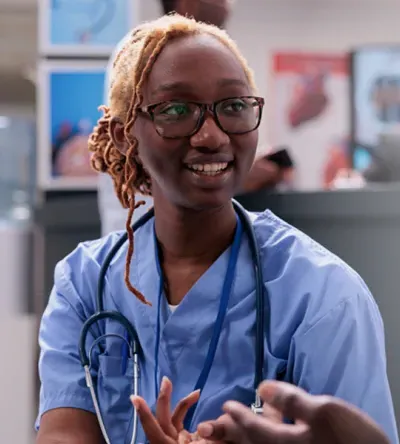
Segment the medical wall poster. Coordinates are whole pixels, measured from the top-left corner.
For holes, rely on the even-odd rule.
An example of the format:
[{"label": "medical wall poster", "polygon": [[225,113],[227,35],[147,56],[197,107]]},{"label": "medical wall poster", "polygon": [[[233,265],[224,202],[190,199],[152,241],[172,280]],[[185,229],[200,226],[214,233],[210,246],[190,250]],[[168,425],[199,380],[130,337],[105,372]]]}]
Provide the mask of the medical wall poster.
[{"label": "medical wall poster", "polygon": [[295,189],[307,191],[329,189],[333,180],[342,168],[349,168],[351,155],[349,139],[350,125],[349,76],[349,57],[343,54],[333,54],[280,52],[273,55],[272,82],[270,90],[272,116],[268,123],[269,138],[274,146],[287,146],[296,166],[292,185]]},{"label": "medical wall poster", "polygon": [[138,14],[137,10],[138,0],[39,0],[39,51],[42,56],[58,56],[62,55],[75,56],[107,56],[111,54],[113,49],[117,44],[138,22]]},{"label": "medical wall poster", "polygon": [[38,179],[40,188],[48,190],[55,189],[95,189],[97,185],[97,176],[90,164],[90,154],[88,148],[88,138],[101,115],[98,108],[103,102],[104,81],[106,62],[71,61],[57,62],[45,61],[39,64],[38,71],[39,85],[38,100]]},{"label": "medical wall poster", "polygon": [[352,87],[351,92],[352,116],[353,164],[356,170],[362,171],[369,167],[375,160],[385,156],[385,153],[379,152],[385,149],[385,144],[381,144],[382,136],[393,131],[397,131],[400,124],[400,45],[396,46],[379,45],[362,47],[352,53],[351,62]]}]

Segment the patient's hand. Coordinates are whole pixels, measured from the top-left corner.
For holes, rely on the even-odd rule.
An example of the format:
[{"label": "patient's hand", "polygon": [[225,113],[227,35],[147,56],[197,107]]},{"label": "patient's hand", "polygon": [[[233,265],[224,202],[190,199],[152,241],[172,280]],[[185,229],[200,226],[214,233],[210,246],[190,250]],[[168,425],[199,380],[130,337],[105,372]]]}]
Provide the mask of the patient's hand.
[{"label": "patient's hand", "polygon": [[155,417],[152,413],[151,410],[143,398],[136,396],[132,396],[131,400],[137,412],[145,434],[150,444],[186,444],[191,442],[193,437],[188,431],[184,430],[183,421],[188,411],[198,400],[200,395],[200,391],[196,391],[191,393],[180,401],[172,414],[170,405],[172,390],[172,382],[167,378],[163,378],[157,403]]}]

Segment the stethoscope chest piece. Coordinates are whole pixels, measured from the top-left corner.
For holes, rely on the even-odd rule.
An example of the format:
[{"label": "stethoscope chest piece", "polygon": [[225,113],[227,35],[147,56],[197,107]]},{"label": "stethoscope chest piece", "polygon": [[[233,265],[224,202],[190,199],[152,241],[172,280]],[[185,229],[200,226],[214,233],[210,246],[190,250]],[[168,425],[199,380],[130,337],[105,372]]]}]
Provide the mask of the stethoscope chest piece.
[{"label": "stethoscope chest piece", "polygon": [[259,415],[263,414],[263,405],[260,397],[258,393],[258,391],[256,391],[256,393],[255,402],[251,405],[251,409],[254,414]]}]

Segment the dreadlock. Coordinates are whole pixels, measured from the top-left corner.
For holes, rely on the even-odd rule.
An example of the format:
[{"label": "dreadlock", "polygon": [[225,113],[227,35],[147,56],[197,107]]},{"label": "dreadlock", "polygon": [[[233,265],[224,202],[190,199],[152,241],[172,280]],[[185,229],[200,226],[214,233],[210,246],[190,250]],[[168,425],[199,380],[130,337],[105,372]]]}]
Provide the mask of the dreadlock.
[{"label": "dreadlock", "polygon": [[[99,172],[106,172],[112,177],[116,194],[123,207],[129,209],[126,225],[129,244],[125,269],[125,282],[128,289],[143,303],[151,305],[140,291],[134,288],[130,281],[130,266],[134,248],[134,237],[131,223],[135,209],[144,202],[135,202],[135,194],[151,195],[151,182],[150,177],[144,168],[138,155],[138,142],[132,133],[132,128],[143,100],[142,87],[161,51],[170,40],[181,37],[199,34],[207,34],[215,37],[232,50],[241,63],[251,86],[255,91],[255,86],[252,72],[236,45],[226,32],[216,27],[174,14],[162,17],[157,20],[143,24],[133,30],[130,38],[117,55],[113,64],[109,94],[109,107],[103,106],[99,108],[103,113],[89,139],[89,149],[92,153],[91,163],[94,169]],[[114,145],[110,136],[110,122],[113,117],[119,118],[124,124],[124,134],[129,146],[125,154],[121,153]]]}]

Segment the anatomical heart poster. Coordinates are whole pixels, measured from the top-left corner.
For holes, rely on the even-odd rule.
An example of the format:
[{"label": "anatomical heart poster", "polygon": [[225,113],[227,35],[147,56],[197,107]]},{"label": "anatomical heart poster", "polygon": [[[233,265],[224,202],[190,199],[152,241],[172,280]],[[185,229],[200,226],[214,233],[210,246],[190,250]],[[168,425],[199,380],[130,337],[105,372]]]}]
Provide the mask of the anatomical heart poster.
[{"label": "anatomical heart poster", "polygon": [[351,156],[349,138],[350,131],[349,68],[349,59],[347,55],[281,52],[274,55],[273,62],[272,84],[270,91],[270,105],[274,111],[270,113],[271,118],[268,124],[269,138],[274,146],[287,146],[295,164],[294,188],[298,190],[310,191],[330,188],[331,183],[341,169],[350,168]]}]

